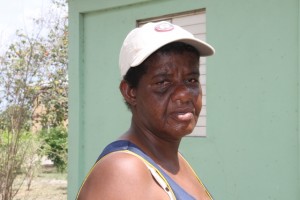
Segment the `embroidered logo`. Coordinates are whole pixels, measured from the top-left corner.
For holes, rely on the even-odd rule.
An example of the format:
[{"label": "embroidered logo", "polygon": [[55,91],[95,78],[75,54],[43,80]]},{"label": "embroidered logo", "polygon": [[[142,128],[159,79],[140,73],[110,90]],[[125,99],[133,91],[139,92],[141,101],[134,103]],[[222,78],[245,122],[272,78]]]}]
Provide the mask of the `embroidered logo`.
[{"label": "embroidered logo", "polygon": [[174,29],[174,26],[171,24],[167,22],[163,22],[155,26],[155,31],[160,32],[165,32],[170,31]]}]

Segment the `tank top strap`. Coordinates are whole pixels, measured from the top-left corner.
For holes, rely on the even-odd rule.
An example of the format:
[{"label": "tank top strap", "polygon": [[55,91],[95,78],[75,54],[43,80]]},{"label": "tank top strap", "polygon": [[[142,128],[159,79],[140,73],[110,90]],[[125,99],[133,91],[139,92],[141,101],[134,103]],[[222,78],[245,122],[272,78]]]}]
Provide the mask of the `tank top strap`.
[{"label": "tank top strap", "polygon": [[108,154],[113,152],[120,151],[130,151],[138,155],[144,159],[152,165],[163,177],[166,181],[169,186],[170,184],[171,189],[175,195],[176,196],[176,200],[195,200],[195,198],[190,195],[170,177],[154,162],[152,158],[151,158],[146,154],[137,146],[131,142],[126,140],[118,140],[114,142],[113,142],[106,147],[103,151],[98,158],[98,160],[99,160]]}]

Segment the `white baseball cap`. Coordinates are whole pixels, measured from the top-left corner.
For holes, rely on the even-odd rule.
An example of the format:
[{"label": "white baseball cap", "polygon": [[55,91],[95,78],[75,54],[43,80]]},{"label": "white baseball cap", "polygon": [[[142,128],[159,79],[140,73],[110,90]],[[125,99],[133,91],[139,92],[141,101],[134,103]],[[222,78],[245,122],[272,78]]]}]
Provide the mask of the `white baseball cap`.
[{"label": "white baseball cap", "polygon": [[196,38],[189,32],[178,26],[165,21],[159,22],[150,22],[146,24],[141,27],[133,29],[127,36],[124,41],[120,51],[119,60],[119,65],[122,78],[126,74],[130,67],[135,67],[141,64],[147,58],[153,53],[161,47],[172,42],[182,42],[190,45],[196,48],[199,52],[201,57],[213,55],[215,51],[213,47],[203,41]]}]

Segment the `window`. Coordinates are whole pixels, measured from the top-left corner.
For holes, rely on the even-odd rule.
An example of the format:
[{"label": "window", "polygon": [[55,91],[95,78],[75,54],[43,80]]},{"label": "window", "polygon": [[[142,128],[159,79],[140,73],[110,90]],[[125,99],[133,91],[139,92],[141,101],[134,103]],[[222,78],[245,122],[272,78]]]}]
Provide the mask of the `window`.
[{"label": "window", "polygon": [[[149,19],[139,20],[137,22],[137,26],[140,26],[148,22],[162,21],[162,20],[171,22],[172,23],[178,25],[192,33],[195,37],[204,41],[206,40],[206,18],[205,9],[200,9],[202,10],[198,10],[182,13],[174,14],[153,18]],[[202,109],[196,126],[193,132],[188,136],[206,136],[206,80],[206,58],[204,57],[200,59],[200,80],[202,88],[203,97],[202,98]]]}]

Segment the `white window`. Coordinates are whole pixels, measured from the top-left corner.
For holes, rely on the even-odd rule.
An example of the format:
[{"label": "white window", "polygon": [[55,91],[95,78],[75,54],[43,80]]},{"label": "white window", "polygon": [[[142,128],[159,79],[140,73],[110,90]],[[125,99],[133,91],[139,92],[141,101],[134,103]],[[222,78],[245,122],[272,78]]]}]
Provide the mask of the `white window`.
[{"label": "white window", "polygon": [[[206,40],[206,18],[205,9],[200,9],[202,10],[197,10],[184,13],[172,14],[170,15],[137,21],[137,26],[140,26],[148,22],[162,21],[162,20],[171,22],[172,23],[178,25],[192,33],[195,37],[204,41]],[[202,98],[202,109],[196,126],[193,132],[188,136],[206,136],[206,117],[207,113],[206,108],[206,58],[201,56],[200,63],[200,80],[202,88],[203,97]]]}]

